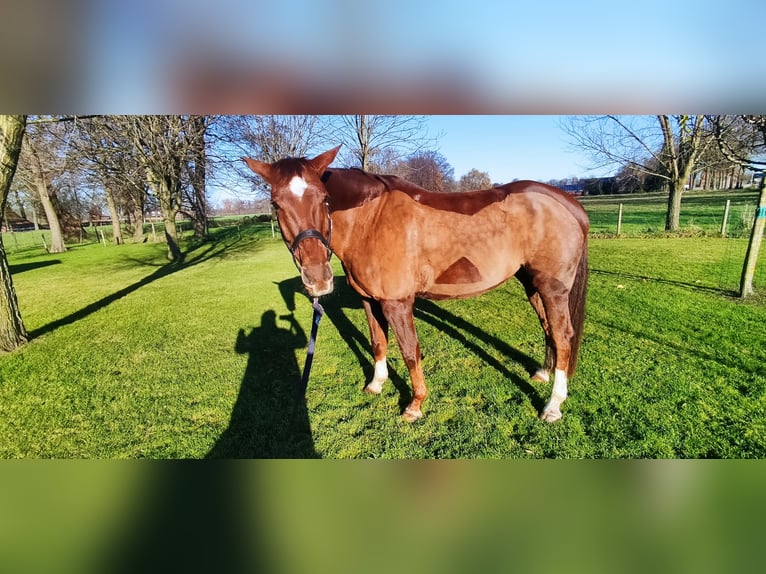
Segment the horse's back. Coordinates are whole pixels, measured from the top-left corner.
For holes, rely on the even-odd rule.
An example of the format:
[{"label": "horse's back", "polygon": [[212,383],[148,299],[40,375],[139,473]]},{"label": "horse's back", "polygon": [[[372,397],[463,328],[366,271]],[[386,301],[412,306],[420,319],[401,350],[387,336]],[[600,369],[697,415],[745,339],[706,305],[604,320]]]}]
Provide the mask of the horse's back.
[{"label": "horse's back", "polygon": [[587,235],[589,228],[589,219],[585,210],[579,202],[574,197],[560,189],[549,185],[534,181],[528,180],[522,180],[497,187],[496,189],[509,195],[516,194],[541,194],[553,199],[575,218],[582,229],[584,234]]}]

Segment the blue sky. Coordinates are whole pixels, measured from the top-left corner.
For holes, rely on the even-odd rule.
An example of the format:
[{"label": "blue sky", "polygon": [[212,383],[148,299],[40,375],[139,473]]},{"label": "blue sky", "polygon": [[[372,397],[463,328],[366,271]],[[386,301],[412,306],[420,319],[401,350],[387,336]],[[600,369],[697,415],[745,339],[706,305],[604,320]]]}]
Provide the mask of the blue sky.
[{"label": "blue sky", "polygon": [[429,134],[434,135],[444,134],[438,139],[438,149],[454,169],[455,179],[459,178],[473,168],[488,172],[493,182],[504,183],[516,178],[546,181],[576,176],[581,177],[607,175],[602,172],[589,172],[589,158],[582,152],[573,150],[565,133],[560,127],[561,116],[549,115],[506,115],[502,116],[430,116],[429,121]]}]

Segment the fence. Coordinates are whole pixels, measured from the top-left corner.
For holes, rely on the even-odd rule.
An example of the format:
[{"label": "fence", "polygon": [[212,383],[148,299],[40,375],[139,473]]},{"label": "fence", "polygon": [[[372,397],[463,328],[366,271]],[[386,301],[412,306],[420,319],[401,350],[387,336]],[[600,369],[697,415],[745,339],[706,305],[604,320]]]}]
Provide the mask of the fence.
[{"label": "fence", "polygon": [[[757,200],[757,191],[749,191],[705,193],[687,193],[682,199],[680,218],[680,232],[692,235],[723,235],[731,237],[744,237],[749,235],[754,219]],[[582,203],[589,215],[591,223],[591,233],[598,235],[640,236],[664,233],[667,208],[667,194],[639,194],[627,196],[605,196],[581,199]]]}]

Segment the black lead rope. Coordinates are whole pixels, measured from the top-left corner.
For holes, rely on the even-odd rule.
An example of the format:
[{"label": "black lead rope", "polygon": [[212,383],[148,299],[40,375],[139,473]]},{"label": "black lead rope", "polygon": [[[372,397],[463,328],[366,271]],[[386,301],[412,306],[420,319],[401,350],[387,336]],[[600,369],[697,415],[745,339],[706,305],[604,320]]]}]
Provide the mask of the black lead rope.
[{"label": "black lead rope", "polygon": [[318,327],[324,311],[316,296],[313,300],[313,306],[314,312],[312,322],[311,332],[308,347],[306,360],[300,384],[300,395],[304,396],[306,391],[314,354],[315,350]]}]

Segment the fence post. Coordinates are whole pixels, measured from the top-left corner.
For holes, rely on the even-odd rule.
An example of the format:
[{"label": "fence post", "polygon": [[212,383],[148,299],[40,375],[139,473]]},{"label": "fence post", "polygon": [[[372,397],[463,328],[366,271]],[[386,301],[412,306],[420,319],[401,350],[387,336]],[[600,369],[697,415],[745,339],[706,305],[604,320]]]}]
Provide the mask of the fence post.
[{"label": "fence post", "polygon": [[623,212],[623,205],[621,202],[619,205],[618,217],[617,228],[617,235],[618,237],[621,233],[622,220]]},{"label": "fence post", "polygon": [[727,198],[723,220],[721,228],[721,236],[726,236],[726,231],[728,220],[730,209],[731,200]]}]

